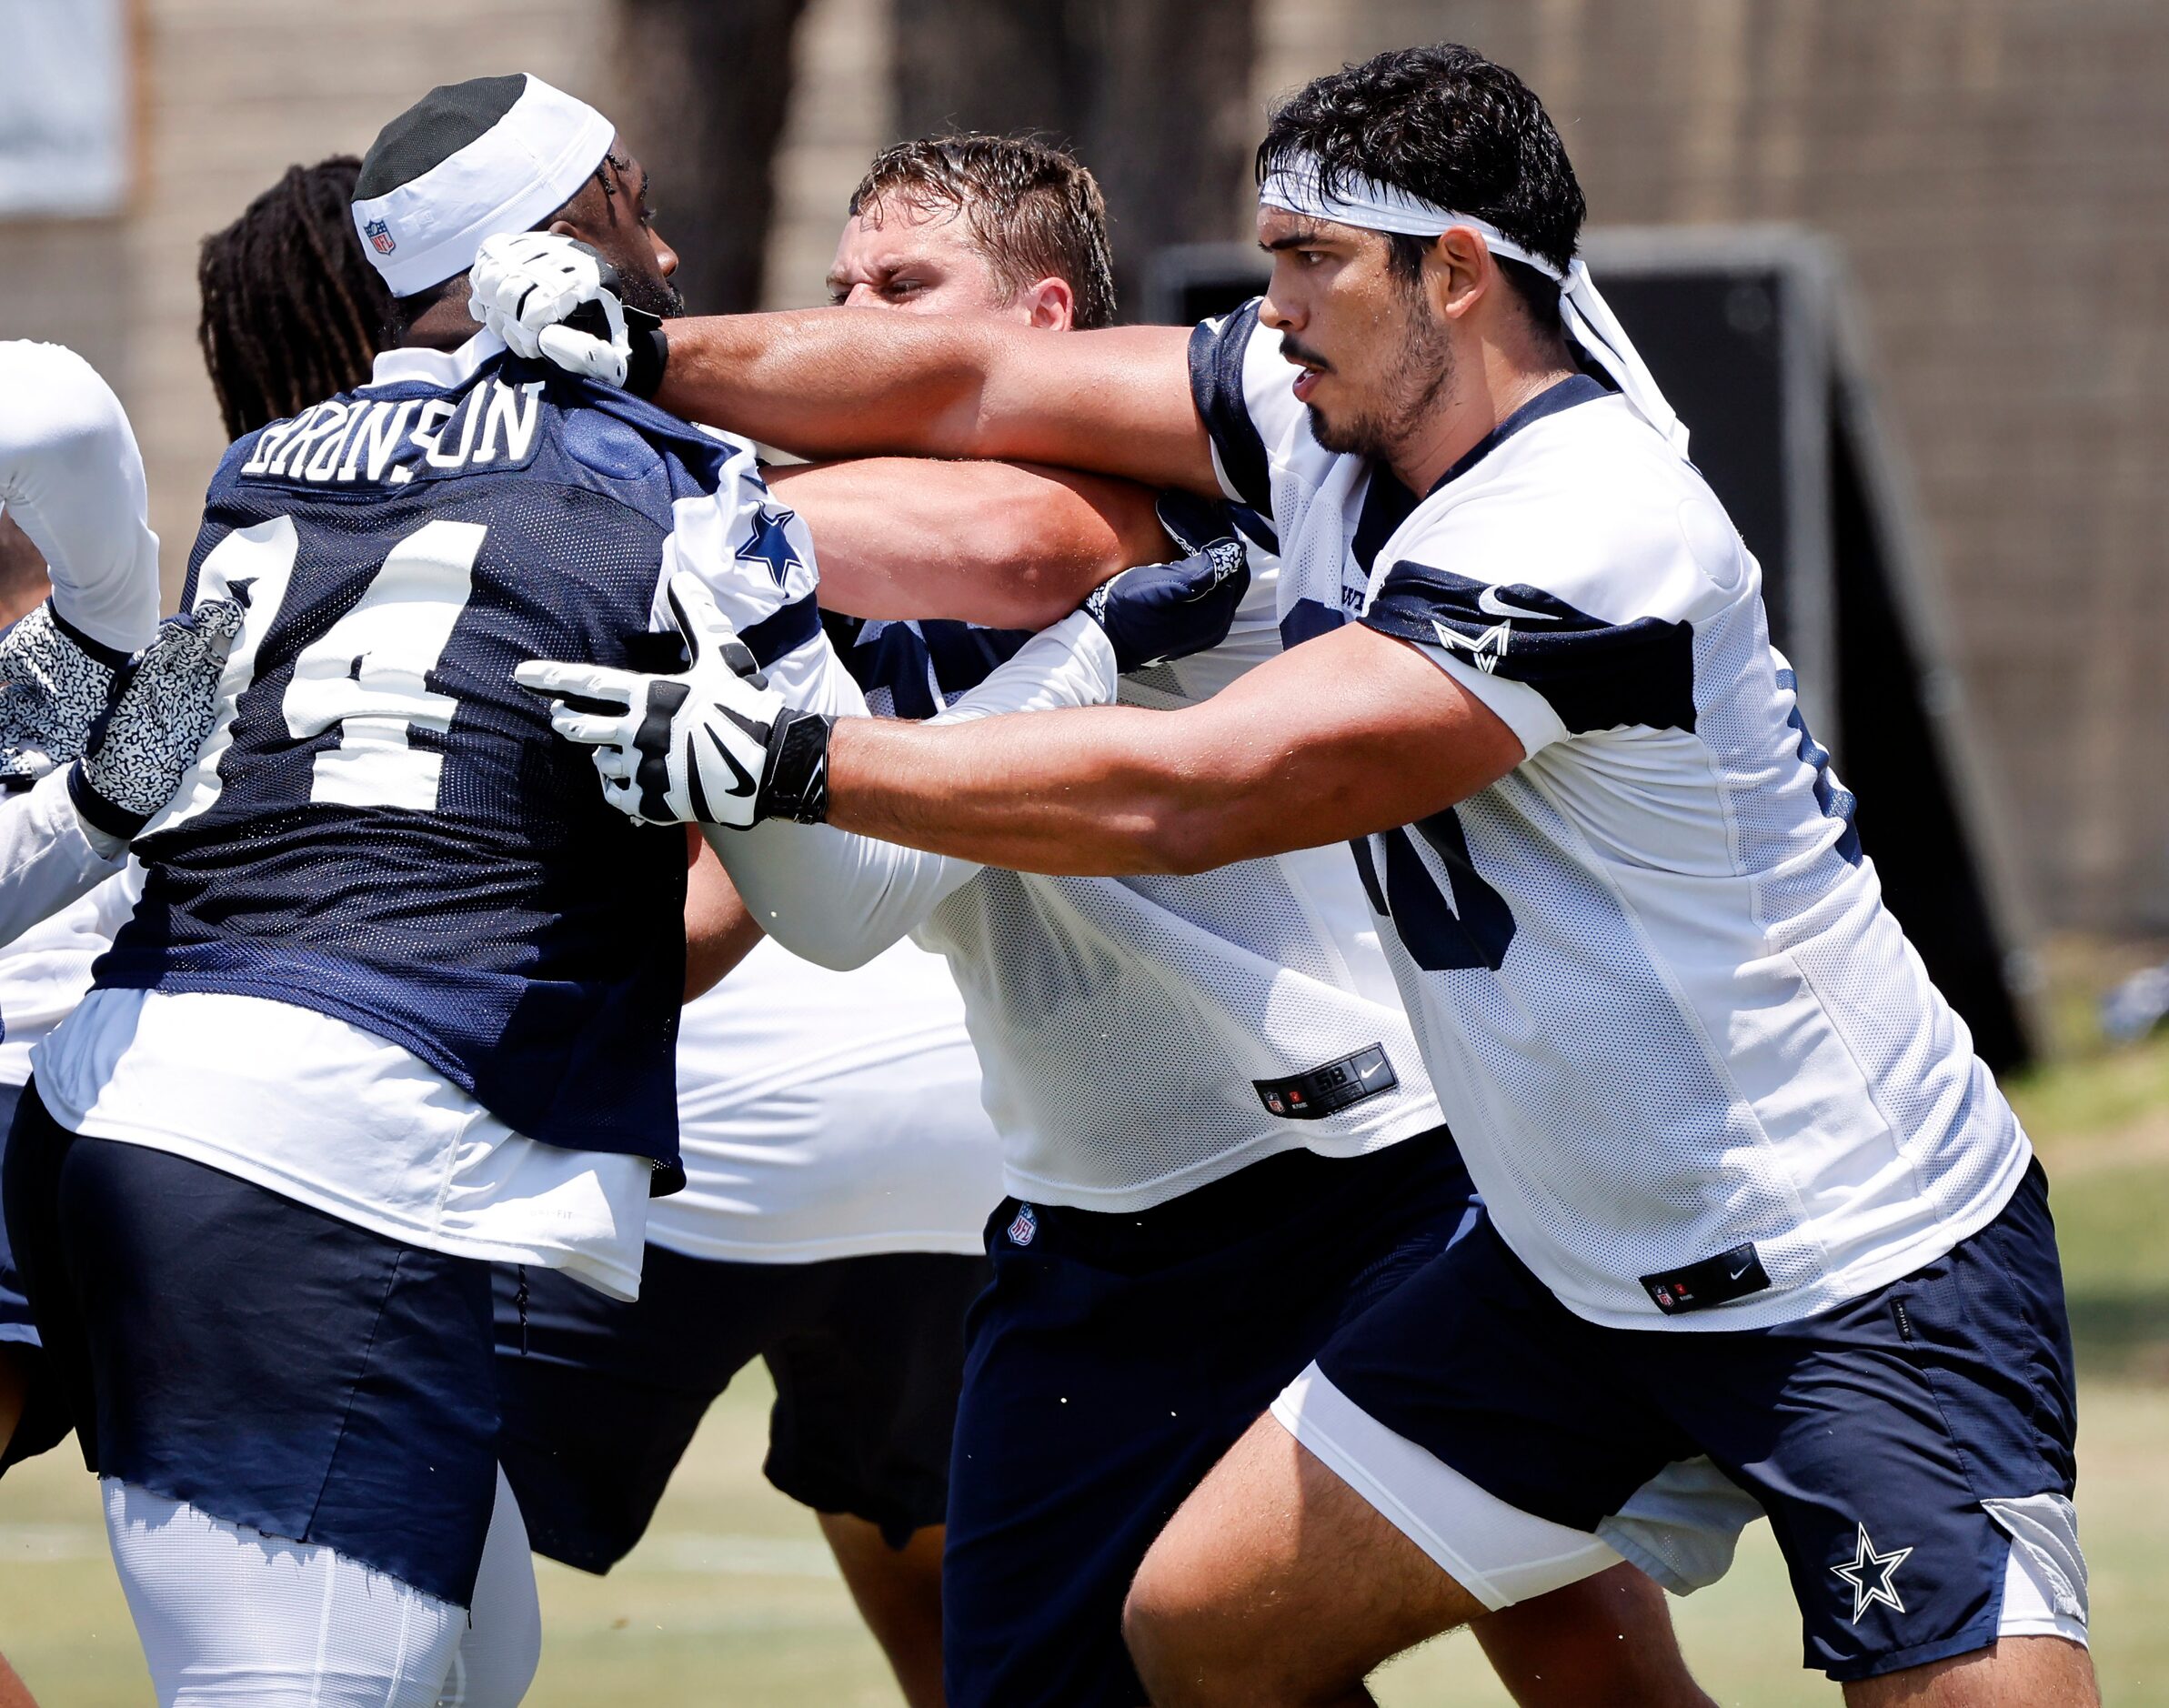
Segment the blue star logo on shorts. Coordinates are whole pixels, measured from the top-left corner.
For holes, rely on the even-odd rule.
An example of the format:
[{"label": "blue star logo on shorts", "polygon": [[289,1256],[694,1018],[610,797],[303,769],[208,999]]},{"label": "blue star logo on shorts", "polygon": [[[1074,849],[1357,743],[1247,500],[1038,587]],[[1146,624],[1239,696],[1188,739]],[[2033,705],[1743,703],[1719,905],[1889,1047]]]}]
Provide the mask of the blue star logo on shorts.
[{"label": "blue star logo on shorts", "polygon": [[1853,1560],[1833,1565],[1831,1570],[1853,1588],[1854,1603],[1851,1622],[1856,1623],[1869,1607],[1880,1603],[1902,1613],[1906,1610],[1893,1584],[1894,1572],[1913,1552],[1910,1546],[1882,1554],[1876,1552],[1863,1524],[1858,1526],[1856,1552]]}]

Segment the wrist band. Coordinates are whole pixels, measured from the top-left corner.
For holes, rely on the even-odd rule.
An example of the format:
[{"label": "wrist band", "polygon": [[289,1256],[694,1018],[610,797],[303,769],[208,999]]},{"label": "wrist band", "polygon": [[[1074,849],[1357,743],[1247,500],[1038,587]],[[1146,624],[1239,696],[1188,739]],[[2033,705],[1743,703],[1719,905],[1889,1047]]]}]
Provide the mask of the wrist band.
[{"label": "wrist band", "polygon": [[786,818],[803,823],[826,822],[828,810],[828,749],[835,718],[825,715],[788,710],[780,714],[770,739],[770,762],[763,789],[765,817]]},{"label": "wrist band", "polygon": [[628,361],[626,389],[643,398],[652,398],[663,377],[669,350],[660,318],[644,310],[626,306],[624,311],[628,346]]}]

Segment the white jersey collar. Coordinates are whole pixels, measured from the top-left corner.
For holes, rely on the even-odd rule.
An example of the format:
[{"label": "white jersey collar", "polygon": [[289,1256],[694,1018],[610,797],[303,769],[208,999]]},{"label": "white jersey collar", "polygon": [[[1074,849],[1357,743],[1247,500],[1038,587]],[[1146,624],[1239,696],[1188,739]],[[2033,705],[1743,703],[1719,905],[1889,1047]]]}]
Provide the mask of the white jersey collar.
[{"label": "white jersey collar", "polygon": [[369,381],[363,389],[420,382],[442,389],[452,389],[473,377],[484,364],[505,351],[507,347],[497,334],[483,328],[457,349],[449,352],[418,347],[398,347],[379,353],[375,358]]}]

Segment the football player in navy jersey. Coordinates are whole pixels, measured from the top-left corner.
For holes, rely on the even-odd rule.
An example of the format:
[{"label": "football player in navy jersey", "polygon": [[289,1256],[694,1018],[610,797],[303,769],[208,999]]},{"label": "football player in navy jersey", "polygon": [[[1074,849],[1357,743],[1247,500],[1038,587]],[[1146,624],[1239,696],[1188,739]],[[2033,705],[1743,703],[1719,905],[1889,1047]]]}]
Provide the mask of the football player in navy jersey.
[{"label": "football player in navy jersey", "polygon": [[[439,88],[385,130],[356,180],[355,223],[393,298],[402,338],[362,384],[242,437],[215,477],[188,578],[194,616],[244,618],[181,791],[140,838],[147,886],[81,1007],[38,1049],[7,1158],[6,1199],[26,1291],[105,1498],[113,1547],[161,1702],[281,1698],[393,1703],[516,1702],[536,1662],[535,1595],[518,1514],[498,1475],[488,1263],[560,1268],[627,1297],[637,1288],[646,1199],[676,1173],[671,1048],[683,981],[683,840],[633,828],[593,801],[592,775],[509,678],[522,658],[563,649],[623,664],[650,658],[667,608],[728,609],[769,671],[818,698],[863,704],[818,632],[806,523],[769,500],[750,447],[517,360],[467,319],[460,286],[481,236],[547,224],[591,242],[638,298],[668,309],[674,257],[653,232],[643,173],[599,114],[529,76]],[[1108,652],[1095,620],[1079,614],[1019,656],[1012,681],[1029,684]],[[1081,569],[1118,523],[1067,553]],[[1035,476],[989,469],[999,494]]]},{"label": "football player in navy jersey", "polygon": [[[1893,919],[1762,614],[1758,568],[1686,456],[1686,434],[1575,255],[1584,204],[1552,123],[1521,80],[1465,47],[1401,49],[1314,81],[1277,113],[1260,155],[1259,238],[1274,258],[1266,296],[1190,336],[1145,327],[1057,341],[998,327],[743,318],[691,325],[642,353],[667,397],[793,448],[1028,455],[1248,497],[1271,509],[1285,561],[1340,575],[1357,615],[1198,707],[1168,713],[1099,708],[951,730],[798,716],[750,679],[701,684],[714,712],[672,729],[728,743],[765,786],[724,821],[773,812],[1029,870],[1184,873],[1324,838],[1347,839],[1438,1091],[1484,1201],[1469,1232],[1332,1339],[1179,1512],[1141,1568],[1127,1613],[1133,1653],[1160,1703],[1362,1703],[1368,1672],[1401,1648],[1591,1572],[1632,1546],[1611,1519],[1655,1466],[1699,1453],[1767,1508],[1801,1608],[1804,1654],[1857,1704],[2094,1703],[2076,1522],[2072,1351],[2043,1175],[2007,1102]],[[625,786],[648,744],[619,705],[655,711],[658,678],[615,685],[610,713],[561,712],[628,811],[654,810],[674,791]],[[542,347],[577,370],[633,376],[625,354],[564,327]],[[592,679],[527,666],[533,685]]]}]

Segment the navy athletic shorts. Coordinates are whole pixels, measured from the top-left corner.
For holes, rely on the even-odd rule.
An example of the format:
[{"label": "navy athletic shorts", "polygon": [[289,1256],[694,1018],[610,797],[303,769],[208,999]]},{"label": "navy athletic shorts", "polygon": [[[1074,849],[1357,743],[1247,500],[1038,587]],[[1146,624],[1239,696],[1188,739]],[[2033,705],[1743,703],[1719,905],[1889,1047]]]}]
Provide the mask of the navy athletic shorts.
[{"label": "navy athletic shorts", "polygon": [[1334,1160],[1306,1151],[1286,1152],[1142,1213],[1111,1214],[1004,1201],[987,1226],[994,1283],[972,1311],[954,1459],[943,1587],[947,1690],[950,1708],[1028,1708],[1034,1703],[1135,1708],[1145,1697],[1120,1634],[1122,1601],[1148,1547],[1181,1502],[1342,1322],[1431,1259],[1480,1212],[1457,1150],[1442,1128],[1360,1159]]},{"label": "navy athletic shorts", "polygon": [[324,1546],[456,1605],[468,1604],[495,1498],[497,1402],[492,1351],[488,1265],[394,1242],[197,1162],[151,1149],[66,1133],[36,1099],[35,1080],[22,1098],[5,1160],[5,1206],[23,1281],[90,1468],[271,1535]]},{"label": "navy athletic shorts", "polygon": [[[1593,1530],[1667,1462],[1704,1453],[1767,1509],[1802,1614],[1805,1663],[1841,1680],[1870,1677],[1973,1651],[1996,1641],[2014,1533],[2026,1534],[2043,1508],[2069,1501],[2074,1483],[2075,1401],[2071,1345],[2044,1174],[2035,1162],[1997,1220],[1917,1272],[1832,1310],[1772,1328],[1727,1331],[1605,1329],[1573,1315],[1509,1250],[1488,1221],[1330,1342],[1316,1361],[1325,1379],[1363,1413],[1511,1507],[1578,1530]],[[2084,1582],[2073,1529],[2060,1563],[2083,1621]]]},{"label": "navy athletic shorts", "polygon": [[[64,1440],[72,1424],[55,1382],[15,1265],[4,1218],[0,1216],[0,1361],[22,1392],[23,1409],[13,1432],[0,1446],[0,1475],[15,1462],[42,1453]],[[12,1126],[24,1087],[0,1084],[0,1159],[5,1157],[5,1135]]]},{"label": "navy athletic shorts", "polygon": [[649,1245],[638,1302],[619,1303],[556,1272],[500,1266],[496,1281],[497,1364],[503,1408],[500,1456],[537,1552],[585,1571],[605,1572],[638,1542],[702,1416],[736,1374],[757,1356],[767,1361],[777,1389],[765,1474],[779,1491],[818,1512],[853,1515],[879,1526],[892,1547],[945,1519],[967,1307],[987,1283],[988,1264],[975,1254],[883,1253],[800,1264],[758,1264],[698,1259]]}]

